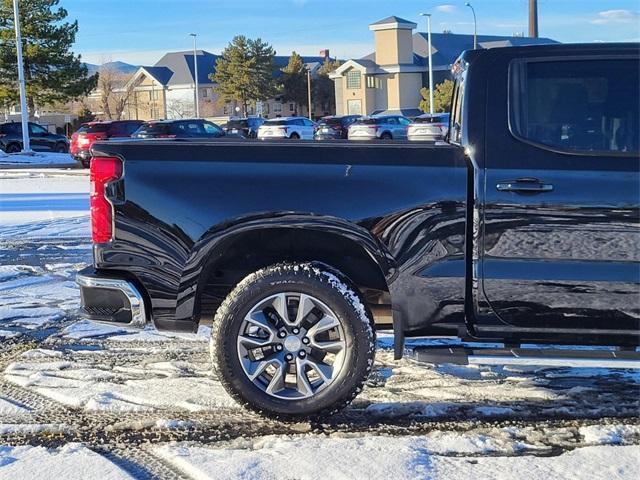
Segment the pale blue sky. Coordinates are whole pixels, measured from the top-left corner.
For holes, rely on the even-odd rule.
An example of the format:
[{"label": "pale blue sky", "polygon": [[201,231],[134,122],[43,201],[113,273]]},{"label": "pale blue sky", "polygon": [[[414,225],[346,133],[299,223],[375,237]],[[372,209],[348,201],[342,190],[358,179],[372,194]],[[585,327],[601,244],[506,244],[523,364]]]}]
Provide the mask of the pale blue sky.
[{"label": "pale blue sky", "polygon": [[[279,54],[287,55],[294,49],[302,54],[316,55],[321,48],[330,48],[331,54],[344,58],[359,57],[372,51],[373,37],[367,25],[392,14],[418,22],[420,30],[426,30],[420,12],[432,12],[434,31],[450,30],[456,33],[473,33],[472,12],[460,1],[400,0],[88,0],[60,0],[61,5],[69,11],[69,17],[79,21],[80,28],[75,49],[87,62],[98,63],[102,60],[120,60],[136,64],[154,64],[164,52],[191,48],[190,32],[198,33],[198,47],[217,53],[236,35],[243,34],[253,38],[259,37],[273,44]],[[539,0],[539,34],[564,42],[624,41],[640,41],[640,0]],[[473,0],[478,20],[478,31],[482,34],[511,35],[516,32],[527,32],[528,0]]]}]

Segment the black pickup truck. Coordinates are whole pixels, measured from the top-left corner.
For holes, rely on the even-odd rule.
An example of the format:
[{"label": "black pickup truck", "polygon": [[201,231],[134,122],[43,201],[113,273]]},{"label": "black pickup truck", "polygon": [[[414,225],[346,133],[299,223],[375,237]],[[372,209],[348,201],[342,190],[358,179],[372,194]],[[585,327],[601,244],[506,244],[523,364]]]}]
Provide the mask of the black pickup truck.
[{"label": "black pickup truck", "polygon": [[598,365],[635,355],[640,336],[640,231],[639,84],[640,46],[636,44],[597,44],[499,48],[465,52],[452,68],[456,79],[447,144],[440,145],[398,142],[264,142],[248,140],[125,140],[93,145],[91,205],[95,265],[78,273],[84,317],[138,328],[152,323],[157,329],[194,332],[202,319],[213,318],[211,353],[218,376],[231,395],[246,407],[284,419],[327,414],[349,403],[361,389],[373,365],[376,327],[394,328],[396,357],[401,356],[407,336],[456,336],[465,342],[500,342],[517,358],[526,344],[587,345],[616,347],[592,358]]}]

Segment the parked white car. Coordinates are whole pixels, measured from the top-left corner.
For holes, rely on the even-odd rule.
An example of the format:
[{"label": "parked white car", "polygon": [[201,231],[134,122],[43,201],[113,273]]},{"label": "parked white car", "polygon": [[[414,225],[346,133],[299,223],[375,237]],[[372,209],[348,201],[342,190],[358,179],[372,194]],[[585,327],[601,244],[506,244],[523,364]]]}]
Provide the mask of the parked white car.
[{"label": "parked white car", "polygon": [[413,141],[436,141],[443,140],[447,135],[449,127],[449,113],[438,113],[433,115],[429,114],[424,114],[416,117],[408,128],[407,135],[408,140]]},{"label": "parked white car", "polygon": [[304,117],[282,117],[268,120],[258,128],[257,139],[294,139],[313,140],[315,131],[315,123],[309,119]]},{"label": "parked white car", "polygon": [[380,139],[384,140],[405,139],[407,135],[407,128],[411,122],[408,118],[398,115],[374,115],[376,116],[363,117],[350,125],[348,131],[348,140],[373,140]]}]

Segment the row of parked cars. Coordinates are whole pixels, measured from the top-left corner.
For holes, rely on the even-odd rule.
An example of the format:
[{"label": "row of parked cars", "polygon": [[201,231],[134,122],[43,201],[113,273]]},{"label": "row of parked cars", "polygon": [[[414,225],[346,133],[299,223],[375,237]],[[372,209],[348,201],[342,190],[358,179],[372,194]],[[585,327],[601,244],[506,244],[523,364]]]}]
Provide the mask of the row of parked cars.
[{"label": "row of parked cars", "polygon": [[[38,151],[69,152],[74,159],[85,166],[89,165],[91,147],[95,141],[116,138],[213,138],[225,136],[243,138],[319,140],[344,139],[355,140],[384,140],[405,139],[423,141],[436,141],[444,139],[448,130],[449,114],[426,115],[411,119],[398,115],[387,115],[363,116],[357,115],[327,116],[316,122],[304,117],[285,117],[265,120],[257,117],[231,119],[222,127],[204,119],[160,120],[146,122],[135,120],[92,122],[85,123],[72,136],[70,141],[63,135],[52,134],[38,124],[29,122],[29,132],[32,149]],[[22,148],[22,131],[20,122],[13,122],[0,125],[0,149],[8,153],[19,152]]]},{"label": "row of parked cars", "polygon": [[93,122],[84,124],[71,138],[70,152],[74,159],[85,166],[89,165],[91,147],[95,141],[113,138],[213,138],[225,136],[243,138],[319,140],[341,139],[358,140],[382,140],[405,139],[420,141],[436,141],[444,139],[448,130],[449,113],[432,115],[426,114],[412,119],[397,115],[380,115],[367,117],[356,115],[332,116],[325,117],[316,123],[305,117],[284,117],[266,120],[256,117],[231,119],[221,127],[212,122],[200,119],[161,120],[144,122],[135,120],[119,121]]}]

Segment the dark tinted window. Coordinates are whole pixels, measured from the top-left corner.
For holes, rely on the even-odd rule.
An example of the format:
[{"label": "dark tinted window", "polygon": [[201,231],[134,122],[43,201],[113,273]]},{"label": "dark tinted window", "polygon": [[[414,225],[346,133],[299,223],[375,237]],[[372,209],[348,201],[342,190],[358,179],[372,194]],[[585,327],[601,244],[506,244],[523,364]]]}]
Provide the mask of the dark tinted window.
[{"label": "dark tinted window", "polygon": [[514,134],[522,138],[563,150],[580,151],[600,151],[637,152],[639,141],[639,79],[640,63],[636,60],[572,60],[540,62],[516,62],[511,67],[511,127]]},{"label": "dark tinted window", "polygon": [[149,123],[147,124],[143,124],[140,128],[136,133],[141,134],[149,134],[153,135],[160,134],[167,134],[169,131],[169,124],[159,123]]},{"label": "dark tinted window", "polygon": [[22,132],[21,124],[19,123],[7,123],[9,124],[4,124],[1,129],[2,133],[7,134],[21,134]]},{"label": "dark tinted window", "polygon": [[203,135],[205,132],[203,126],[201,122],[193,121],[189,121],[185,122],[177,122],[174,124],[172,129],[174,133],[180,134],[193,135]]},{"label": "dark tinted window", "polygon": [[447,115],[434,115],[433,117],[429,116],[421,116],[414,119],[414,123],[448,123],[449,121],[449,116]]},{"label": "dark tinted window", "polygon": [[141,123],[139,122],[126,122],[125,127],[125,134],[130,136],[131,135],[140,127]]},{"label": "dark tinted window", "polygon": [[264,123],[265,126],[280,126],[294,124],[292,120],[287,120],[280,119],[276,120],[269,120]]},{"label": "dark tinted window", "polygon": [[363,118],[353,123],[357,124],[372,125],[373,125],[382,123],[382,119],[378,118]]},{"label": "dark tinted window", "polygon": [[87,133],[104,133],[109,131],[111,127],[111,123],[100,123],[96,124],[88,125],[85,131]]},{"label": "dark tinted window", "polygon": [[229,120],[227,123],[227,128],[231,129],[234,128],[238,129],[247,128],[249,124],[248,120]]}]

